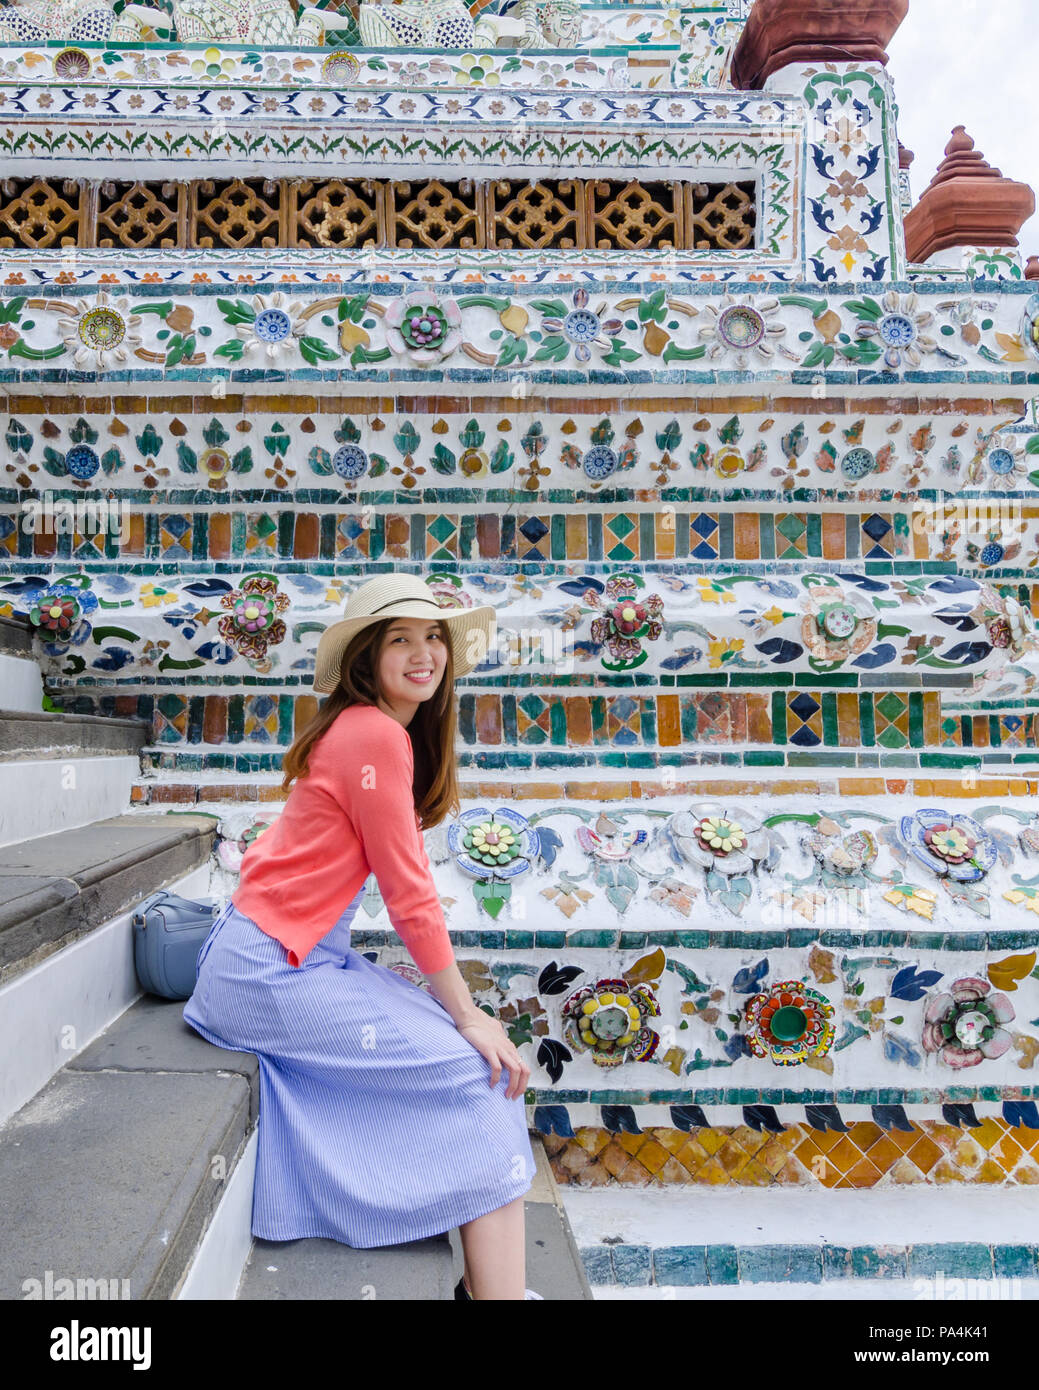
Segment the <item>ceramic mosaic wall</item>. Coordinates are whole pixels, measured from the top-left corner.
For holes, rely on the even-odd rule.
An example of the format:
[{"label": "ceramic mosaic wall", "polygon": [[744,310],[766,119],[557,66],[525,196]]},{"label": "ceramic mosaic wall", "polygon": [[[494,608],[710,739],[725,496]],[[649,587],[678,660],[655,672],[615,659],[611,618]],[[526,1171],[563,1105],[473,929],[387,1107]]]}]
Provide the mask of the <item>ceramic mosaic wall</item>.
[{"label": "ceramic mosaic wall", "polygon": [[[734,89],[730,65],[749,7],[744,0],[694,6],[396,6],[391,14],[252,4],[244,36],[213,2],[90,18],[36,1],[7,9],[1,30],[0,381],[4,388],[0,611],[32,621],[52,709],[148,717],[152,728],[131,806],[212,813],[221,824],[212,891],[230,892],[243,851],[279,811],[280,754],[318,707],[309,685],[317,640],[358,582],[385,569],[420,573],[444,606],[495,605],[500,643],[458,690],[462,815],[426,834],[431,861],[466,980],[482,1006],[499,1014],[532,1066],[529,1112],[562,1182],[870,1186],[924,1182],[1032,1183],[1037,1165],[1039,741],[1039,299],[1016,250],[970,246],[907,265],[893,85],[878,62],[797,62],[750,92]],[[415,977],[370,881],[360,947]]]}]

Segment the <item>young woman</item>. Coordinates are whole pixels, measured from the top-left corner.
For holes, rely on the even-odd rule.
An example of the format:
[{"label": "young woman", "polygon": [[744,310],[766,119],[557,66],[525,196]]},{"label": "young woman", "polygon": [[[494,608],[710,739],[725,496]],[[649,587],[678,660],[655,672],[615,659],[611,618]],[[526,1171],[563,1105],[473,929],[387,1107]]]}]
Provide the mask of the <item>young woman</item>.
[{"label": "young woman", "polygon": [[[261,1087],[251,1234],[273,1241],[326,1236],[362,1248],[415,1240],[459,1227],[466,1264],[456,1299],[538,1299],[524,1284],[524,1202],[535,1171],[522,1100],[530,1073],[499,1021],[477,1008],[457,966],[420,832],[459,810],[454,763],[455,718],[453,680],[480,664],[493,632],[494,608],[444,610],[420,578],[393,574],[368,581],[350,597],[343,620],[326,629],[317,648],[314,689],[330,696],[283,757],[284,785],[292,788],[279,818],[247,849],[238,886],[200,951],[198,980],[182,1016],[214,1045],[258,1055]],[[350,945],[350,927],[370,872],[375,874],[392,923],[428,984],[428,990],[367,959]]]}]

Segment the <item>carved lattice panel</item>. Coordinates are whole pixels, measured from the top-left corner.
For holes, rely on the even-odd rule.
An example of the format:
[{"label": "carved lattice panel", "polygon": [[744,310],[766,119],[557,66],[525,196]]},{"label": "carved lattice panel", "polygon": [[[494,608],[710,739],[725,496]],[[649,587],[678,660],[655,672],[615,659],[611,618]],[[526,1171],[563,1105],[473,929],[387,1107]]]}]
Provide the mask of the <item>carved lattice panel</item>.
[{"label": "carved lattice panel", "polygon": [[96,218],[97,246],[103,248],[117,247],[138,248],[150,247],[175,248],[183,244],[181,222],[185,210],[183,206],[186,190],[183,185],[124,181],[102,183],[99,188]]},{"label": "carved lattice panel", "polygon": [[463,180],[453,186],[433,180],[424,184],[393,182],[387,186],[387,219],[394,245],[403,248],[425,247],[432,248],[450,247],[464,249],[486,246],[483,210],[476,186],[472,180]]},{"label": "carved lattice panel", "polygon": [[542,182],[495,180],[487,187],[487,211],[488,245],[499,249],[530,248],[580,249],[587,245],[583,182],[574,180]]},{"label": "carved lattice panel", "polygon": [[23,180],[5,179],[0,186],[0,246],[9,248],[16,247],[37,248],[80,245],[82,192],[74,180]]},{"label": "carved lattice panel", "polygon": [[195,208],[191,221],[192,245],[201,248],[225,247],[239,249],[273,247],[286,244],[282,234],[281,220],[282,186],[280,181],[257,179],[235,179],[227,182],[211,180],[201,181],[194,185]]},{"label": "carved lattice panel", "polygon": [[59,246],[257,249],[298,246],[459,249],[577,249],[631,250],[679,248],[724,251],[753,247],[756,227],[756,183],[706,184],[564,179],[427,182],[370,179],[268,180],[257,178],[191,182],[110,180],[100,182],[7,180],[0,184],[0,246],[29,248]]},{"label": "carved lattice panel", "polygon": [[680,185],[669,183],[641,184],[637,182],[622,183],[618,181],[590,180],[587,186],[592,245],[599,249],[667,249],[682,245],[682,207]]},{"label": "carved lattice panel", "polygon": [[751,183],[730,183],[719,189],[717,185],[700,184],[687,186],[686,192],[688,203],[688,246],[698,250],[737,250],[752,247],[754,243],[755,215],[755,185]]},{"label": "carved lattice panel", "polygon": [[295,208],[292,218],[295,234],[294,244],[301,246],[374,247],[386,244],[382,186],[375,180],[334,180],[326,182],[302,181],[294,187]]}]

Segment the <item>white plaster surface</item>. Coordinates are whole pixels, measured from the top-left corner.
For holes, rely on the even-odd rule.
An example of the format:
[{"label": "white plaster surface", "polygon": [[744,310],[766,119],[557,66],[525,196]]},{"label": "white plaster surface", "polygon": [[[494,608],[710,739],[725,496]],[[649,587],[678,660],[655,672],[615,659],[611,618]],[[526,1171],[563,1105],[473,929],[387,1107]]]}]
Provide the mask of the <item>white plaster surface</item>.
[{"label": "white plaster surface", "polygon": [[925,1243],[966,1242],[1005,1244],[1034,1243],[1039,1237],[1039,1198],[1032,1187],[929,1187],[917,1186],[849,1191],[783,1189],[760,1191],[735,1186],[729,1190],[689,1188],[615,1190],[559,1188],[578,1247],[598,1245],[604,1238],[620,1237],[622,1243],[657,1247],[706,1244],[759,1245],[773,1244],[902,1246]]},{"label": "white plaster surface", "polygon": [[[135,970],[131,918],[133,906],[91,933],[50,956],[0,988],[0,1124],[41,1090],[58,1070],[76,1057],[142,994]],[[171,891],[187,897],[204,897],[208,871],[204,864],[168,887]]]},{"label": "white plaster surface", "polygon": [[130,800],[131,787],[140,774],[140,759],[134,756],[117,756],[56,758],[0,763],[0,846],[87,825],[95,821],[125,813]]},{"label": "white plaster surface", "polygon": [[34,660],[4,654],[0,654],[0,710],[36,713],[42,709],[43,686],[40,669]]}]

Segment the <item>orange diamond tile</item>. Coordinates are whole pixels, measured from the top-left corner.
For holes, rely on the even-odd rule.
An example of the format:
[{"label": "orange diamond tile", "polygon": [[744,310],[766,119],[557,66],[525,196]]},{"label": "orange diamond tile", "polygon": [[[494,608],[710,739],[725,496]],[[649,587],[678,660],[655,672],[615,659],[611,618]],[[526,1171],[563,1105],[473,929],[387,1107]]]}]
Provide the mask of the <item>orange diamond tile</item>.
[{"label": "orange diamond tile", "polygon": [[835,1165],[843,1175],[860,1160],[862,1156],[860,1151],[847,1135],[842,1135],[839,1143],[831,1147],[826,1156],[829,1163]]},{"label": "orange diamond tile", "polygon": [[868,1159],[864,1157],[844,1175],[844,1180],[851,1186],[857,1188],[868,1188],[874,1186],[881,1177],[880,1170]]},{"label": "orange diamond tile", "polygon": [[889,1140],[886,1136],[882,1136],[879,1140],[872,1144],[868,1151],[868,1160],[881,1172],[887,1172],[902,1156],[902,1150]]},{"label": "orange diamond tile", "polygon": [[[756,1156],[756,1160],[760,1163],[773,1175],[786,1165],[789,1161],[789,1155],[784,1146],[777,1142],[770,1142],[761,1149]],[[780,1137],[774,1135],[774,1140]]]},{"label": "orange diamond tile", "polygon": [[993,1158],[987,1157],[973,1176],[973,1181],[978,1183],[999,1184],[1007,1181],[1007,1174],[1003,1167]]},{"label": "orange diamond tile", "polygon": [[817,1156],[821,1151],[815,1143],[813,1137],[806,1137],[798,1147],[794,1150],[795,1155],[804,1166],[810,1167],[813,1158]]},{"label": "orange diamond tile", "polygon": [[691,1171],[703,1164],[709,1156],[701,1144],[696,1140],[686,1135],[687,1141],[680,1149],[671,1151],[673,1157],[686,1171]]},{"label": "orange diamond tile", "polygon": [[701,1145],[708,1154],[713,1155],[722,1147],[729,1137],[726,1131],[712,1128],[713,1129],[699,1129],[696,1133],[697,1142]]},{"label": "orange diamond tile", "polygon": [[990,1157],[995,1158],[1006,1172],[1011,1172],[1017,1164],[1024,1152],[1022,1148],[1009,1133],[1004,1133],[996,1146],[990,1150]]},{"label": "orange diamond tile", "polygon": [[824,1131],[812,1131],[812,1139],[820,1151],[827,1153],[833,1148],[845,1140],[846,1136],[841,1132],[828,1129]]},{"label": "orange diamond tile", "polygon": [[665,1163],[656,1174],[656,1181],[672,1185],[688,1185],[689,1179],[689,1171],[671,1155]]},{"label": "orange diamond tile", "polygon": [[1015,1181],[1024,1185],[1034,1185],[1039,1184],[1039,1167],[1032,1158],[1026,1157],[1015,1168],[1013,1175]]},{"label": "orange diamond tile", "polygon": [[914,1125],[913,1129],[909,1133],[893,1128],[884,1136],[904,1153],[909,1151],[921,1137],[922,1131]]},{"label": "orange diamond tile", "polygon": [[970,1128],[971,1138],[986,1151],[990,1150],[1006,1133],[1006,1123],[991,1117],[985,1117],[980,1126]]},{"label": "orange diamond tile", "polygon": [[[791,1160],[774,1175],[776,1184],[791,1185],[806,1185],[813,1181],[812,1176],[795,1162]],[[832,1168],[830,1172],[836,1172]]]},{"label": "orange diamond tile", "polygon": [[738,1177],[739,1186],[751,1186],[762,1187],[771,1186],[773,1180],[771,1172],[756,1157],[752,1157],[740,1171]]},{"label": "orange diamond tile", "polygon": [[632,1134],[624,1131],[612,1135],[612,1142],[619,1145],[628,1154],[634,1156],[646,1145],[648,1136],[644,1133]]},{"label": "orange diamond tile", "polygon": [[925,1135],[918,1138],[916,1142],[908,1151],[907,1156],[921,1172],[928,1174],[942,1155],[942,1150],[929,1136]]},{"label": "orange diamond tile", "polygon": [[757,1131],[750,1127],[742,1124],[734,1127],[731,1133],[732,1140],[736,1143],[749,1155],[754,1154],[768,1141],[769,1135],[764,1130]]},{"label": "orange diamond tile", "polygon": [[667,1163],[671,1156],[666,1149],[654,1140],[650,1140],[641,1147],[637,1155],[637,1161],[649,1172],[655,1174]]},{"label": "orange diamond tile", "polygon": [[932,1141],[945,1151],[951,1150],[959,1143],[963,1133],[959,1127],[942,1124],[935,1122],[924,1122],[925,1129]]},{"label": "orange diamond tile", "polygon": [[850,1122],[850,1132],[849,1137],[862,1153],[868,1153],[872,1146],[884,1136],[885,1131],[875,1123],[866,1121]]},{"label": "orange diamond tile", "polygon": [[1015,1137],[1020,1144],[1025,1148],[1034,1152],[1039,1144],[1039,1130],[1023,1127],[1017,1127],[1013,1131]]},{"label": "orange diamond tile", "polygon": [[717,1157],[712,1157],[700,1168],[695,1173],[695,1182],[712,1186],[719,1186],[729,1183],[729,1175],[719,1162]]},{"label": "orange diamond tile", "polygon": [[747,1162],[749,1157],[739,1145],[730,1137],[715,1156],[725,1171],[731,1178],[743,1168]]}]

